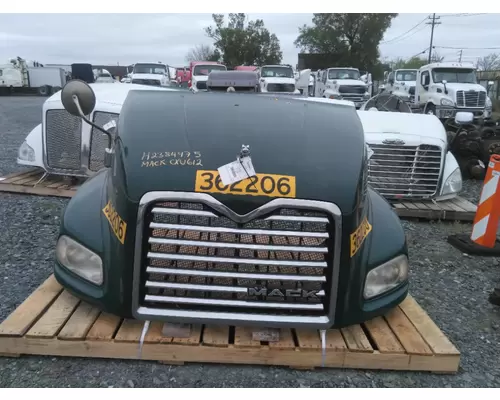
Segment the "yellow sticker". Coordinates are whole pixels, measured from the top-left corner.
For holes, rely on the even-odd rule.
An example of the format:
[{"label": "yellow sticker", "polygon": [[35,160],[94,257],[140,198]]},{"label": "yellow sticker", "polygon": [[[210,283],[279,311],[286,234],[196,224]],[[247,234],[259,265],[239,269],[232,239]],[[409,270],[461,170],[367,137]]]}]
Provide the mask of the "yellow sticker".
[{"label": "yellow sticker", "polygon": [[109,222],[115,235],[122,244],[124,244],[126,233],[127,224],[119,215],[112,205],[110,199],[107,204],[103,210],[102,210],[104,214]]},{"label": "yellow sticker", "polygon": [[351,249],[350,252],[352,258],[360,248],[365,239],[371,231],[372,227],[368,221],[366,216],[358,227],[350,236]]},{"label": "yellow sticker", "polygon": [[259,174],[238,182],[228,185],[223,185],[218,171],[198,170],[196,174],[195,189],[196,192],[219,193],[225,194],[255,196],[282,197],[295,198],[296,194],[296,178],[293,176],[289,176],[270,174]]}]

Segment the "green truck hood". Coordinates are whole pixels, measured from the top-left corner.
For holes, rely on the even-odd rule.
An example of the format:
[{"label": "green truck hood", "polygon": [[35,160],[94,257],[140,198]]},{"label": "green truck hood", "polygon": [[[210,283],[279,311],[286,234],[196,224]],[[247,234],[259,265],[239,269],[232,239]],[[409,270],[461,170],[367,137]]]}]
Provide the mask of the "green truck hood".
[{"label": "green truck hood", "polygon": [[[354,107],[310,102],[295,98],[285,98],[233,93],[199,93],[148,91],[131,91],[123,105],[118,124],[119,140],[117,144],[113,178],[132,202],[138,202],[145,193],[152,191],[195,191],[196,170],[215,170],[225,164],[234,161],[243,145],[249,145],[253,164],[257,173],[296,176],[296,198],[335,202],[345,214],[350,212],[357,206],[365,160],[365,150],[363,129]],[[272,197],[223,194],[212,195],[239,214],[244,214],[270,201]]]}]

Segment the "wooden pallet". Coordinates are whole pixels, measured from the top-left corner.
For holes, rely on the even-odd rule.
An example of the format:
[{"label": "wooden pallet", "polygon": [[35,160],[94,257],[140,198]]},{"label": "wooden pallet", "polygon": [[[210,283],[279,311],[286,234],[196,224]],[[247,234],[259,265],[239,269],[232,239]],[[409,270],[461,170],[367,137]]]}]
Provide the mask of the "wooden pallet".
[{"label": "wooden pallet", "polygon": [[10,174],[0,178],[0,192],[7,192],[31,194],[46,196],[68,197],[72,197],[81,184],[73,184],[69,178],[57,175],[49,175],[42,179],[44,171],[37,169],[31,169],[29,170]]},{"label": "wooden pallet", "polygon": [[437,220],[460,221],[470,222],[474,220],[477,207],[472,203],[460,197],[448,200],[437,202],[428,201],[414,202],[393,202],[392,205],[398,215],[402,218],[419,218],[429,220]]},{"label": "wooden pallet", "polygon": [[[104,313],[86,303],[80,301],[60,286],[52,275],[0,324],[0,354],[4,356],[34,355],[153,360],[174,364],[188,362],[275,365],[297,368],[322,367],[322,350],[318,332],[295,329],[281,329],[279,342],[261,342],[252,340],[252,331],[248,328],[221,326],[194,326],[188,338],[175,338],[162,336],[162,323],[153,322],[146,336],[141,354],[139,354],[139,341],[143,325],[140,321],[123,319]],[[327,338],[325,367],[421,371],[430,371],[444,373],[454,373],[458,370],[460,353],[412,297],[408,296],[404,302],[383,317],[379,317],[365,323],[327,332]]]}]

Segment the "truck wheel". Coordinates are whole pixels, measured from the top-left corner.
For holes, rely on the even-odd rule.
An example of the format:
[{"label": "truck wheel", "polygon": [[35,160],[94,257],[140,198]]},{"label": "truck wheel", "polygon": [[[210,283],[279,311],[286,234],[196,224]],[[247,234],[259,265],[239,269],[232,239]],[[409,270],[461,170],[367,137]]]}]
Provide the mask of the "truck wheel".
[{"label": "truck wheel", "polygon": [[50,90],[48,86],[46,85],[44,86],[39,87],[38,92],[39,95],[42,96],[48,96],[50,92]]},{"label": "truck wheel", "polygon": [[434,105],[432,104],[428,104],[425,109],[424,112],[425,114],[432,115],[436,115],[436,110]]}]

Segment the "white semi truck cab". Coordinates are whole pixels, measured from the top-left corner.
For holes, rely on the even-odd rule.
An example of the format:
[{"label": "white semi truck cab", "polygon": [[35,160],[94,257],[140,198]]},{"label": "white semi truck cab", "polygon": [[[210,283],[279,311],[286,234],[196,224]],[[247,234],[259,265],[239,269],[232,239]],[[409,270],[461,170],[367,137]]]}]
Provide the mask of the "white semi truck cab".
[{"label": "white semi truck cab", "polygon": [[132,71],[129,75],[130,82],[134,84],[139,84],[152,86],[167,87],[171,86],[171,82],[169,71],[166,65],[162,63],[158,62],[150,62],[146,63],[138,63],[134,64]]},{"label": "white semi truck cab", "polygon": [[402,98],[404,100],[411,103],[414,103],[416,86],[417,75],[418,69],[398,69],[393,71],[385,73],[385,77],[384,88],[386,92],[390,93]]},{"label": "white semi truck cab", "polygon": [[263,65],[259,71],[259,90],[262,92],[273,92],[294,93],[298,94],[301,92],[297,89],[296,84],[295,74],[291,65]]},{"label": "white semi truck cab", "polygon": [[[472,112],[475,118],[491,118],[492,104],[485,88],[477,82],[475,65],[469,63],[447,62],[429,64],[422,67],[418,70],[415,93],[415,104],[423,113],[435,115],[442,120],[447,118],[454,117],[457,112]],[[494,83],[488,82],[488,88]]]},{"label": "white semi truck cab", "polygon": [[321,97],[340,100],[346,100],[354,102],[357,109],[370,98],[369,89],[372,84],[371,78],[371,74],[368,74],[362,79],[359,69],[350,67],[342,68],[335,67],[324,70],[316,84],[315,93],[315,97]]}]

